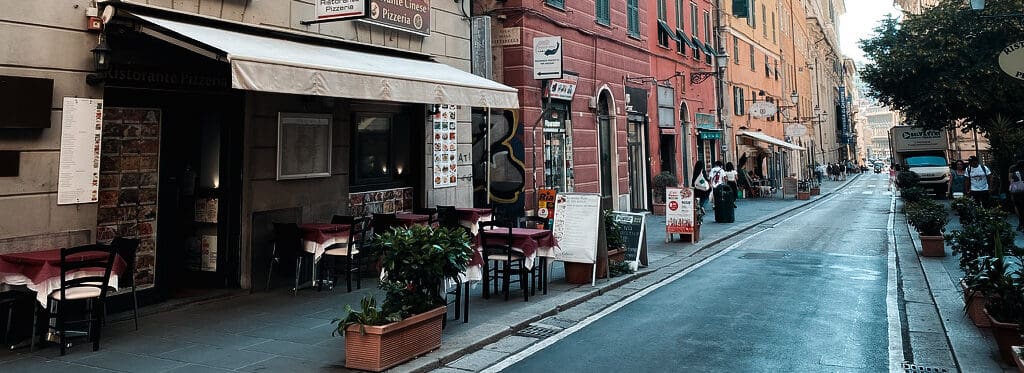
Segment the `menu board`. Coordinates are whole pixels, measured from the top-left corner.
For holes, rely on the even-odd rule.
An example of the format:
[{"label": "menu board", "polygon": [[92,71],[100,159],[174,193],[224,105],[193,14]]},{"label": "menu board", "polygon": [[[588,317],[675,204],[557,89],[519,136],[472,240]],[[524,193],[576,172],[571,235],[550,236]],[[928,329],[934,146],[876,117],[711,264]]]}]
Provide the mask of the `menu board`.
[{"label": "menu board", "polygon": [[629,263],[634,271],[638,268],[640,256],[646,245],[645,236],[646,214],[623,212],[612,212],[613,218],[618,224],[618,230],[626,250],[625,259]]},{"label": "menu board", "polygon": [[687,234],[692,235],[695,229],[694,208],[694,197],[692,188],[666,188],[666,234]]},{"label": "menu board", "polygon": [[216,198],[199,198],[195,200],[195,206],[194,221],[202,223],[218,223],[219,200]]},{"label": "menu board", "polygon": [[103,99],[64,97],[63,108],[57,201],[59,205],[97,202],[100,170],[100,152],[103,123]]},{"label": "menu board", "polygon": [[553,234],[558,242],[558,247],[555,251],[555,259],[560,261],[582,263],[596,263],[599,231],[600,207],[601,195],[588,193],[559,193],[555,198],[555,218],[552,228]]},{"label": "menu board", "polygon": [[457,182],[457,147],[456,134],[457,122],[456,117],[457,105],[439,105],[439,112],[432,117],[433,127],[433,188],[455,187]]}]

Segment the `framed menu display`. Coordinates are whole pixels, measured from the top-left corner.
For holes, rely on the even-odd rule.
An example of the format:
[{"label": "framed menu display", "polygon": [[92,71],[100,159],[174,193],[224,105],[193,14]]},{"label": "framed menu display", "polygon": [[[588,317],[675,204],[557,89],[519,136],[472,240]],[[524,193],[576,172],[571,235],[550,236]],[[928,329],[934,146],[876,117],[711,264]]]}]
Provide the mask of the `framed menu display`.
[{"label": "framed menu display", "polygon": [[277,180],[317,178],[331,176],[331,143],[332,116],[328,114],[283,113],[279,114],[278,126],[277,167]]},{"label": "framed menu display", "polygon": [[691,243],[696,242],[697,238],[696,231],[699,230],[699,226],[695,221],[694,194],[692,188],[683,187],[681,188],[666,188],[666,243],[669,240],[672,234],[689,235],[691,239]]},{"label": "framed menu display", "polygon": [[63,106],[57,199],[59,205],[97,202],[100,173],[100,152],[103,122],[103,99],[64,97]]},{"label": "framed menu display", "polygon": [[457,121],[456,117],[457,105],[439,105],[439,112],[433,115],[432,119],[433,135],[433,184],[434,188],[456,187],[458,175],[457,166],[457,146],[456,135]]}]

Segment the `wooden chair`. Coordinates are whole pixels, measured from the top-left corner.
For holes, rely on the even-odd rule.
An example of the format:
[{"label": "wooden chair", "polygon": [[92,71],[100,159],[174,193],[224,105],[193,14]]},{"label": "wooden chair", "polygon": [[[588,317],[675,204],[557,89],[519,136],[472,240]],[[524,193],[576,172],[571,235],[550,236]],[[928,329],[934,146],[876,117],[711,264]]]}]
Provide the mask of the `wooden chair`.
[{"label": "wooden chair", "polygon": [[134,324],[136,330],[138,330],[138,301],[135,277],[137,253],[140,243],[140,239],[132,239],[119,237],[114,239],[111,243],[117,253],[126,263],[126,272],[118,278],[118,283],[119,287],[126,287],[130,286],[132,299]]},{"label": "wooden chair", "polygon": [[346,243],[341,243],[333,245],[324,252],[324,256],[329,258],[331,264],[329,274],[332,282],[329,287],[333,289],[333,284],[337,282],[337,269],[336,262],[339,257],[345,258],[345,269],[348,293],[352,291],[352,282],[353,272],[355,274],[357,289],[361,289],[361,277],[359,259],[361,258],[360,253],[360,249],[364,246],[366,239],[366,233],[369,223],[367,217],[361,217],[341,215],[335,215],[332,219],[332,224],[344,224],[349,225],[349,237]]},{"label": "wooden chair", "polygon": [[[479,228],[480,244],[484,261],[483,266],[484,284],[483,288],[484,298],[489,298],[488,282],[493,274],[495,292],[497,292],[498,278],[502,279],[501,285],[505,300],[509,299],[511,282],[519,282],[524,295],[524,301],[528,301],[530,290],[530,283],[528,276],[531,271],[526,268],[526,259],[524,254],[513,249],[514,241],[512,234],[512,224],[502,221],[487,221],[478,223]],[[510,276],[514,273],[518,274],[518,280],[512,281]],[[492,262],[494,262],[494,267],[490,268]]]},{"label": "wooden chair", "polygon": [[437,213],[437,221],[439,226],[443,227],[452,228],[461,226],[457,212],[455,206],[446,206],[440,205],[436,207]]},{"label": "wooden chair", "polygon": [[[62,248],[60,260],[60,287],[47,295],[47,303],[45,311],[45,319],[55,318],[55,325],[46,327],[53,330],[59,337],[61,355],[65,355],[69,346],[67,340],[68,324],[89,324],[88,337],[93,342],[93,352],[98,350],[104,312],[98,308],[105,308],[109,280],[117,253],[113,246],[93,244],[70,248]],[[73,301],[86,301],[88,318],[81,320],[68,320],[68,311],[65,305]],[[33,333],[34,335],[41,315],[37,312],[33,320]],[[36,337],[32,336],[29,350],[34,351]],[[89,271],[85,274],[78,273],[79,271]],[[101,276],[95,273],[102,271]]]},{"label": "wooden chair", "polygon": [[16,307],[24,297],[20,296],[17,292],[11,291],[4,292],[0,292],[0,309],[6,309],[6,320],[2,343],[6,346],[10,346],[10,336],[13,325],[12,323],[13,319],[13,314]]},{"label": "wooden chair", "polygon": [[274,264],[281,261],[294,258],[295,262],[295,271],[294,278],[293,295],[297,295],[297,292],[300,286],[300,280],[303,266],[303,262],[306,257],[312,257],[312,254],[305,252],[302,247],[302,234],[296,223],[274,223],[274,229],[275,235],[272,244],[271,260],[268,271],[266,290],[270,289],[271,280]]}]

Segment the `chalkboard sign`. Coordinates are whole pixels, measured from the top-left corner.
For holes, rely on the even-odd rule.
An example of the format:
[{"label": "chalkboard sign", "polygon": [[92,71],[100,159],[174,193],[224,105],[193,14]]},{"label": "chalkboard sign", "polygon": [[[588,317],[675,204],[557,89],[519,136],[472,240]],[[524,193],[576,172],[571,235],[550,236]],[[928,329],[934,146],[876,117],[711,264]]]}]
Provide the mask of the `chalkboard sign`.
[{"label": "chalkboard sign", "polygon": [[633,270],[637,270],[639,263],[639,259],[645,247],[645,232],[646,214],[622,212],[612,212],[614,219],[618,224],[620,237],[621,237],[626,249],[625,260],[630,263]]}]

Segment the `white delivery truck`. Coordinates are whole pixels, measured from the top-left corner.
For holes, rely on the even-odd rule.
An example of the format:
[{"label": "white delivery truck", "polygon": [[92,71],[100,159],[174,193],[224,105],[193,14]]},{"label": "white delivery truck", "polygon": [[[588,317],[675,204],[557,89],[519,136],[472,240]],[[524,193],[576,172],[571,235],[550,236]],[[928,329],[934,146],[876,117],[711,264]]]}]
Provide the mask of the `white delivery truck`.
[{"label": "white delivery truck", "polygon": [[895,126],[890,129],[889,137],[893,158],[893,165],[898,165],[901,172],[907,170],[914,172],[920,177],[920,187],[931,190],[940,198],[945,198],[951,179],[948,153],[948,139],[945,131],[919,128],[910,126]]}]

